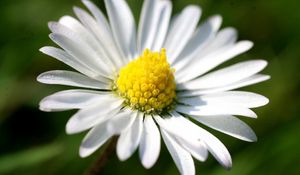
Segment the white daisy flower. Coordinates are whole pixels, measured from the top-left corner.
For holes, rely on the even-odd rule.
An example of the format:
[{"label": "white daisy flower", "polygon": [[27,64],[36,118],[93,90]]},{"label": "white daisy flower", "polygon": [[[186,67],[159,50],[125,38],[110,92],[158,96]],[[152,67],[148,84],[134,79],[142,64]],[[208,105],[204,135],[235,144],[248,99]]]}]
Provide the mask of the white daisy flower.
[{"label": "white daisy flower", "polygon": [[64,16],[57,22],[50,22],[49,27],[52,32],[49,37],[63,49],[50,46],[40,48],[41,52],[53,57],[75,69],[77,71],[55,70],[43,73],[37,78],[40,83],[67,85],[86,89],[77,89],[61,91],[45,98],[40,103],[40,109],[44,111],[61,111],[75,109],[80,110],[70,118],[66,126],[66,131],[69,135],[89,130],[82,142],[79,153],[81,157],[89,156],[113,136],[119,134],[116,150],[120,160],[126,160],[138,149],[141,162],[145,168],[151,168],[158,159],[161,145],[161,136],[177,167],[181,174],[196,174],[193,160],[206,161],[209,151],[226,170],[232,166],[231,156],[226,148],[217,138],[201,127],[202,124],[241,140],[252,142],[257,140],[256,136],[249,126],[234,115],[256,118],[256,114],[250,109],[268,104],[268,99],[258,94],[233,90],[267,80],[270,76],[257,73],[266,68],[267,62],[263,60],[254,60],[241,62],[218,70],[212,70],[222,63],[250,49],[254,44],[249,41],[237,41],[237,33],[235,29],[230,27],[219,30],[222,19],[219,15],[212,16],[197,26],[201,13],[200,7],[193,5],[186,6],[181,12],[171,19],[172,3],[168,0],[144,0],[137,32],[134,18],[128,4],[123,0],[105,0],[106,9],[109,21],[105,16],[91,1],[83,0],[84,4],[91,13],[77,7],[73,8],[79,20],[69,16]]}]

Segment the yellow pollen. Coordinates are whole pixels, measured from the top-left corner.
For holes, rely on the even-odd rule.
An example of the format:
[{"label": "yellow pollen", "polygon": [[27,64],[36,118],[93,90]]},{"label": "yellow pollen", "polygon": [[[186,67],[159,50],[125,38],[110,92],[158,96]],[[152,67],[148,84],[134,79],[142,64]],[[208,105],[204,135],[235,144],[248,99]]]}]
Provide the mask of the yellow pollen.
[{"label": "yellow pollen", "polygon": [[174,78],[174,71],[176,70],[170,68],[170,64],[167,62],[166,51],[163,47],[160,52],[153,52],[147,49],[136,59],[130,62],[124,67],[120,69],[119,75],[116,82],[117,90],[118,94],[126,99],[126,104],[132,108],[141,111],[148,113],[154,112],[159,113],[170,108],[174,102],[176,95],[175,90],[176,86]]}]

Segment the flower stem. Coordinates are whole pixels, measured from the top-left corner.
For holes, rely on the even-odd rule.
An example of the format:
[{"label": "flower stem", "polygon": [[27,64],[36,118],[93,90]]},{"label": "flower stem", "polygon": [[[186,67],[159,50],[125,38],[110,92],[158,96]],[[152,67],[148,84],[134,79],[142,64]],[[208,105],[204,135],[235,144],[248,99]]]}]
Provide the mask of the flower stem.
[{"label": "flower stem", "polygon": [[109,156],[113,153],[116,146],[117,140],[117,136],[115,136],[111,138],[110,142],[102,153],[102,155],[98,158],[96,160],[85,172],[84,175],[94,175],[101,174],[102,171],[108,160]]}]

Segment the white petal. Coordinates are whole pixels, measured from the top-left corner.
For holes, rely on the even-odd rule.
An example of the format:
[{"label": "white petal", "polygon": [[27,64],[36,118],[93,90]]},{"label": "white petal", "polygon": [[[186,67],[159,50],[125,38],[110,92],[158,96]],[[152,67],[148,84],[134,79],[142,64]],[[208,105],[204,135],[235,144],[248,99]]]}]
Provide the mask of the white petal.
[{"label": "white petal", "polygon": [[160,134],[158,129],[151,116],[145,116],[144,123],[144,127],[142,137],[140,142],[139,153],[141,161],[144,167],[148,169],[152,167],[158,159],[160,151],[160,143],[161,145],[160,138]]},{"label": "white petal", "polygon": [[201,141],[196,144],[191,144],[194,142],[189,142],[181,138],[177,138],[179,143],[180,143],[181,146],[185,149],[196,159],[200,161],[206,161],[206,160],[208,156],[208,152],[206,147],[204,143]]},{"label": "white petal", "polygon": [[156,27],[158,24],[160,13],[159,11],[158,0],[145,0],[143,4],[142,10],[141,12],[139,25],[138,30],[138,49],[140,53],[147,48],[151,49],[152,44],[155,37],[155,33]]},{"label": "white petal", "polygon": [[164,119],[159,116],[155,115],[154,118],[161,128],[162,128],[167,131],[171,134],[176,137],[176,139],[180,145],[192,154],[197,160],[204,161],[207,159],[208,154],[207,149],[203,142],[192,135],[188,129],[185,129],[180,131],[173,128],[171,121],[172,116],[165,116]]},{"label": "white petal", "polygon": [[182,175],[191,175],[195,174],[195,171],[194,162],[191,155],[176,142],[168,133],[161,129],[161,131],[162,137],[177,167]]},{"label": "white petal", "polygon": [[140,19],[138,31],[138,49],[140,53],[147,48],[151,50],[155,49],[151,47],[155,45],[156,45],[156,49],[159,50],[161,49],[161,46],[165,38],[167,31],[171,14],[171,4],[169,1],[151,0],[146,0],[143,4],[142,11],[140,17]]},{"label": "white petal", "polygon": [[214,52],[219,49],[224,48],[231,46],[236,42],[237,38],[237,33],[236,29],[235,29],[231,27],[227,27],[219,31],[215,37],[203,50],[204,55],[210,53],[210,52]]},{"label": "white petal", "polygon": [[54,33],[66,34],[67,37],[70,34],[66,33],[69,31],[62,31],[65,30],[58,25],[60,24],[66,27],[73,32],[78,34],[81,39],[96,47],[97,44],[96,41],[88,31],[78,20],[73,17],[69,16],[64,16],[59,19],[59,23],[58,24],[56,23],[50,22],[48,26],[49,26],[50,30]]},{"label": "white petal", "polygon": [[135,56],[136,48],[136,34],[135,23],[134,18],[130,9],[128,5],[125,0],[105,0],[105,3],[107,12],[110,22],[111,27],[113,34],[113,35],[118,46],[123,52],[125,57],[126,57],[130,59]]},{"label": "white petal", "polygon": [[72,39],[60,34],[53,33],[49,35],[52,40],[74,57],[82,64],[86,66],[95,72],[99,73],[99,76],[103,76],[109,78],[111,78],[112,74],[107,70],[107,66],[106,65],[102,65],[99,56],[89,47],[80,41],[73,38]]},{"label": "white petal", "polygon": [[164,46],[166,48],[168,55],[168,59],[170,63],[172,63],[180,53],[183,49],[188,41],[191,37],[196,27],[201,14],[201,10],[198,6],[194,6],[190,5],[190,6],[185,7],[183,11],[172,21],[169,32],[166,39]]},{"label": "white petal", "polygon": [[192,62],[186,69],[183,69],[179,72],[175,72],[175,76],[178,83],[180,83],[188,81],[193,79],[209,71],[224,62],[240,54],[245,52],[250,49],[253,45],[253,43],[249,41],[241,41],[232,46],[223,48],[211,53],[204,57],[199,58],[196,62]]},{"label": "white petal", "polygon": [[270,77],[269,75],[265,75],[257,74],[250,77],[240,81],[226,86],[215,88],[207,89],[195,90],[191,90],[180,92],[179,91],[176,95],[179,97],[186,97],[197,96],[205,94],[210,94],[224,91],[231,90],[243,87],[261,82],[270,79]]},{"label": "white petal", "polygon": [[132,125],[131,127],[126,130],[122,132],[118,140],[116,150],[118,158],[122,161],[124,161],[128,159],[132,155],[139,145],[142,134],[143,128],[143,115],[145,114],[139,113]]},{"label": "white petal", "polygon": [[188,67],[198,62],[200,63],[202,58],[209,56],[214,57],[218,57],[214,55],[221,54],[232,47],[236,41],[237,37],[237,33],[235,29],[230,27],[225,28],[220,31],[216,34],[216,33],[219,28],[221,24],[222,18],[218,16],[214,16],[202,25],[200,27],[194,35],[195,35],[189,42],[183,51],[175,62],[173,67],[179,72]]},{"label": "white petal", "polygon": [[214,47],[217,48],[221,46],[226,46],[226,45],[235,43],[237,39],[237,30],[235,28],[231,27],[227,27],[223,29],[217,34],[216,39],[218,39],[216,43],[218,43],[218,45]]},{"label": "white petal", "polygon": [[81,74],[76,72],[61,70],[54,70],[52,71],[44,72],[37,77],[37,81],[47,84],[55,84],[72,86],[85,88],[98,89],[110,89],[109,84],[107,83],[103,83],[99,81],[92,79]]},{"label": "white petal", "polygon": [[44,98],[40,103],[40,109],[47,112],[58,111],[74,109],[79,109],[87,107],[102,99],[104,95],[105,97],[107,93],[102,93],[98,91],[86,90],[64,90],[66,91],[61,91],[53,94]]},{"label": "white petal", "polygon": [[64,51],[64,50],[50,46],[46,46],[41,48],[40,51],[45,54],[55,58],[60,61],[71,67],[80,72],[90,77],[97,79],[97,73],[96,73],[91,70],[86,66],[81,63],[76,59]]},{"label": "white petal", "polygon": [[211,17],[202,24],[200,26],[189,41],[188,42],[180,54],[174,62],[173,61],[173,66],[176,70],[177,71],[181,71],[179,70],[184,69],[187,64],[194,60],[195,56],[196,57],[203,52],[203,48],[208,45],[210,40],[211,40],[215,37],[216,33],[219,28],[221,24],[222,20],[221,16],[217,15]]},{"label": "white petal", "polygon": [[112,37],[111,32],[106,31],[101,24],[97,23],[87,12],[80,8],[76,7],[75,6],[74,11],[75,13],[81,21],[95,37],[97,41],[99,44],[99,50],[101,50],[101,56],[107,59],[105,60],[109,62],[116,68],[116,70],[121,67],[125,64],[123,61],[122,57],[119,53],[115,44]]},{"label": "white petal", "polygon": [[108,121],[107,128],[108,131],[113,133],[114,134],[119,134],[123,131],[127,129],[131,126],[135,119],[137,115],[137,113],[132,111],[131,109],[126,109],[123,111],[121,111],[116,115]]},{"label": "white petal", "polygon": [[68,134],[72,134],[81,132],[94,126],[97,124],[102,123],[114,117],[119,111],[123,102],[123,100],[118,99],[111,96],[106,96],[102,98],[102,99],[92,106],[91,107],[82,109],[72,116],[67,123],[66,127],[66,131]]},{"label": "white petal", "polygon": [[158,23],[156,27],[156,33],[154,39],[153,44],[151,48],[154,51],[158,51],[161,49],[166,37],[169,26],[170,19],[171,17],[172,8],[172,4],[169,0],[165,0],[163,1],[159,1],[158,4],[159,8],[159,12],[160,14]]},{"label": "white petal", "polygon": [[196,125],[190,121],[186,119],[179,114],[174,111],[173,113],[172,111],[172,117],[168,118],[168,132],[172,132],[171,133],[180,137],[184,139],[184,138],[188,137],[203,141],[210,152],[222,166],[228,169],[231,168],[232,164],[231,157],[228,151],[224,145],[214,136],[205,130]]},{"label": "white petal", "polygon": [[196,79],[191,81],[180,84],[177,87],[177,89],[188,89],[192,90],[197,89],[205,89],[212,88],[229,85],[249,77],[259,72],[265,68],[267,64],[267,62],[263,60],[250,60],[252,61],[247,61],[235,64],[231,66],[215,71]]},{"label": "white petal", "polygon": [[110,66],[109,67],[108,71],[112,71],[111,70],[114,66],[104,53],[102,48],[98,41],[96,39],[92,34],[92,33],[85,28],[78,20],[72,17],[68,16],[63,16],[59,21],[59,23],[51,22],[49,23],[49,27],[53,33],[55,33],[63,35],[69,38],[74,39],[76,38],[76,40],[80,41],[81,45],[84,45],[90,48],[97,57],[102,56],[100,57],[102,58],[97,60],[102,64]]},{"label": "white petal", "polygon": [[216,130],[224,133],[236,138],[246,141],[252,142],[257,141],[257,138],[255,134],[251,128],[245,123],[237,118],[233,116],[227,115],[222,115],[218,116],[192,116],[194,119]]},{"label": "white petal", "polygon": [[225,91],[227,92],[222,92],[205,95],[198,96],[190,98],[179,98],[179,102],[193,106],[193,105],[197,106],[202,105],[225,104],[232,106],[239,106],[249,108],[253,108],[262,106],[266,105],[269,101],[267,98],[261,95],[254,93],[250,92],[236,91]]},{"label": "white petal", "polygon": [[105,122],[96,126],[88,132],[88,133],[83,140],[80,147],[79,153],[81,157],[86,157],[90,155],[94,152],[106,142],[112,135],[111,133],[107,131],[106,126],[106,122]]},{"label": "white petal", "polygon": [[82,0],[82,1],[85,5],[91,12],[95,18],[97,22],[97,25],[93,26],[93,28],[91,28],[98,39],[103,45],[115,60],[115,62],[118,62],[118,59],[117,61],[118,57],[122,63],[126,63],[123,57],[124,57],[120,52],[117,47],[115,42],[113,38],[112,32],[108,22],[105,16],[94,3],[89,0]]},{"label": "white petal", "polygon": [[213,105],[207,105],[203,104],[205,105],[193,106],[177,105],[176,107],[176,111],[186,114],[191,115],[201,115],[199,116],[205,115],[203,116],[209,115],[207,116],[216,115],[237,115],[244,116],[252,118],[257,118],[257,115],[251,110],[247,108],[236,106],[222,105],[217,104]]},{"label": "white petal", "polygon": [[88,0],[82,0],[83,3],[89,10],[95,18],[100,26],[105,30],[106,30],[106,33],[110,33],[110,29],[109,24],[105,16],[100,10],[92,1]]},{"label": "white petal", "polygon": [[231,158],[229,153],[225,146],[215,137],[211,134],[205,130],[201,128],[179,114],[177,112],[173,111],[171,117],[167,117],[163,119],[165,121],[161,122],[158,122],[165,130],[174,135],[193,144],[196,142],[200,143],[204,142],[207,148],[214,157],[218,160],[220,164],[226,168],[230,168],[232,164]]}]

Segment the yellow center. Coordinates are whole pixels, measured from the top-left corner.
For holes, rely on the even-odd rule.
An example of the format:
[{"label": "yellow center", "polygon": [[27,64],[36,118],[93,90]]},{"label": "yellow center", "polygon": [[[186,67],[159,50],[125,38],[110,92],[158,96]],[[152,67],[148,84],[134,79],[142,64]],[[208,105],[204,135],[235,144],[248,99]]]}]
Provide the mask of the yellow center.
[{"label": "yellow center", "polygon": [[171,69],[169,64],[167,61],[166,50],[162,48],[160,52],[153,52],[147,49],[138,58],[128,63],[125,67],[121,68],[118,78],[116,82],[117,93],[126,99],[125,101],[126,105],[130,106],[131,108],[148,113],[160,113],[171,108],[174,100],[176,96],[175,90],[176,86],[173,73],[174,73],[174,69]]}]

